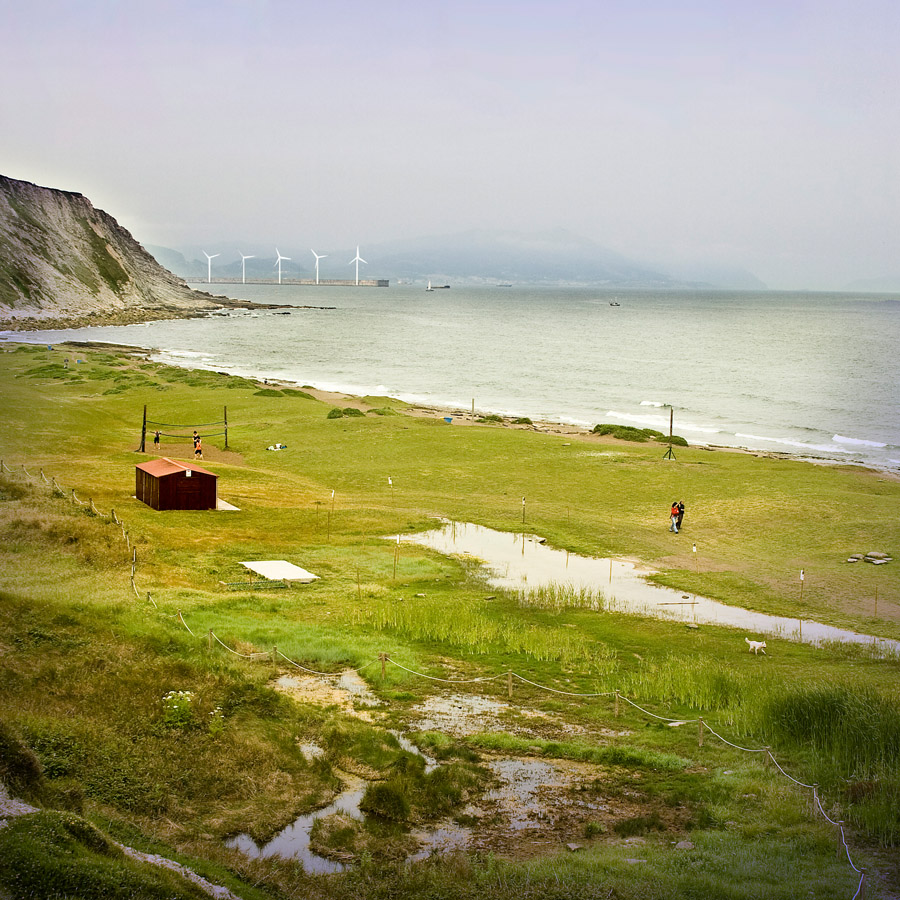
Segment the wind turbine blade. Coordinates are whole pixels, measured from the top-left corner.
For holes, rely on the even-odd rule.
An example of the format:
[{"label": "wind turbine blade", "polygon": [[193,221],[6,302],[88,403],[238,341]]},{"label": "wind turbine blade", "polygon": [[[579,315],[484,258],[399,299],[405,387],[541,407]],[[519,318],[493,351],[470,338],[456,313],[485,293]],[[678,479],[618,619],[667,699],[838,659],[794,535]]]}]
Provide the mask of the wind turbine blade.
[{"label": "wind turbine blade", "polygon": [[368,264],[366,260],[365,260],[360,257],[358,257],[359,262],[361,262],[367,264]]}]

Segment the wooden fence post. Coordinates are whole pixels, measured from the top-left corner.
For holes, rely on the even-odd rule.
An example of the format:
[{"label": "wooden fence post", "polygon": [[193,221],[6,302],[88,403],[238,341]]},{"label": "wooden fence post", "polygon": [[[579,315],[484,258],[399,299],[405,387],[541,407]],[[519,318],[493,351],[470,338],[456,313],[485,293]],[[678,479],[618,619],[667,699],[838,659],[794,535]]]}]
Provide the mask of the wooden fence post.
[{"label": "wooden fence post", "polygon": [[619,716],[619,691],[617,688],[615,691],[614,711],[614,715],[617,719]]},{"label": "wooden fence post", "polygon": [[698,717],[698,745],[701,749],[703,746],[703,734],[704,726],[702,717]]}]

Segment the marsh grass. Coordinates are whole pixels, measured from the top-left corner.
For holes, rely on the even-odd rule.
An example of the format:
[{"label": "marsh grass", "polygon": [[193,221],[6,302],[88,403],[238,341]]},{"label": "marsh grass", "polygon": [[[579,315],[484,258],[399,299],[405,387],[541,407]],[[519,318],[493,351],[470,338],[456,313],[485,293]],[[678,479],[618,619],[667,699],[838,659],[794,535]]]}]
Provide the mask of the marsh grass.
[{"label": "marsh grass", "polygon": [[521,755],[535,755],[549,758],[566,759],[637,769],[645,768],[656,771],[671,772],[680,772],[692,764],[690,760],[671,753],[665,753],[625,744],[596,745],[574,741],[554,741],[529,737],[525,738],[505,733],[484,733],[469,736],[465,740],[467,744],[496,753],[500,752]]},{"label": "marsh grass", "polygon": [[519,589],[512,594],[519,607],[560,611],[566,609],[586,609],[598,612],[606,607],[606,597],[602,589],[592,589],[585,586],[577,587],[569,583],[560,583],[552,582],[547,584]]},{"label": "marsh grass", "polygon": [[581,635],[564,632],[560,629],[543,629],[531,624],[498,617],[470,604],[456,603],[449,607],[445,600],[425,598],[401,601],[377,601],[355,614],[355,622],[389,632],[396,633],[413,640],[438,643],[477,653],[494,653],[519,654],[541,661],[568,663],[589,658],[594,649]]}]

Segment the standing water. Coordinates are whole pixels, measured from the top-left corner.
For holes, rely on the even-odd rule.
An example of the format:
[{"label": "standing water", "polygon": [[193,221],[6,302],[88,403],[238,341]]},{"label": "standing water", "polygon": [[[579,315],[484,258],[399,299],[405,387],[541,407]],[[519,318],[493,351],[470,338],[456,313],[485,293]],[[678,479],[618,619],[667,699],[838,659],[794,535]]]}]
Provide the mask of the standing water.
[{"label": "standing water", "polygon": [[687,622],[723,625],[817,645],[824,641],[837,641],[871,645],[879,653],[900,654],[900,641],[883,639],[812,621],[763,614],[652,584],[646,579],[653,571],[622,560],[584,557],[547,547],[541,538],[529,534],[501,532],[473,524],[444,521],[439,529],[400,537],[406,542],[419,544],[447,555],[470,556],[483,562],[491,586],[520,592],[525,600],[537,589],[566,587],[600,607],[619,612],[679,620]]}]

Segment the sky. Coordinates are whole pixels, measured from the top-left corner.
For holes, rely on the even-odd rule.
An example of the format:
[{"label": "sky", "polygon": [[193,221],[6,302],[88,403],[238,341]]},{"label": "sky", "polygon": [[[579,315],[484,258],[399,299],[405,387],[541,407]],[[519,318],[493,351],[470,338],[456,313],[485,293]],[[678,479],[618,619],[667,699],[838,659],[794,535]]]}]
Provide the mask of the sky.
[{"label": "sky", "polygon": [[177,248],[243,241],[291,255],[374,243],[484,228],[541,231],[562,227],[642,262],[727,264],[747,268],[774,289],[839,289],[850,280],[900,275],[900,8],[896,0],[479,0],[216,1],[0,0],[0,174],[83,193],[145,243]]}]

